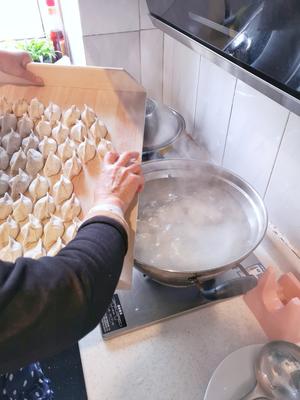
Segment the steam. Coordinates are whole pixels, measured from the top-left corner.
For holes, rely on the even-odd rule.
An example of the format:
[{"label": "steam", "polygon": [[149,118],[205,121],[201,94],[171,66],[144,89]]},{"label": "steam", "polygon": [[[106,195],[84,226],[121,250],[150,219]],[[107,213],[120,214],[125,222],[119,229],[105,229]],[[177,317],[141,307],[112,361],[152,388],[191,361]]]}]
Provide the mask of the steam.
[{"label": "steam", "polygon": [[135,256],[137,260],[146,264],[177,271],[198,271],[216,268],[239,258],[244,252],[248,251],[252,243],[252,238],[256,233],[255,221],[248,221],[246,210],[240,205],[244,203],[241,192],[230,190],[229,184],[220,180],[208,179],[203,175],[188,178],[187,177],[162,179],[148,181],[141,197],[135,249]]}]

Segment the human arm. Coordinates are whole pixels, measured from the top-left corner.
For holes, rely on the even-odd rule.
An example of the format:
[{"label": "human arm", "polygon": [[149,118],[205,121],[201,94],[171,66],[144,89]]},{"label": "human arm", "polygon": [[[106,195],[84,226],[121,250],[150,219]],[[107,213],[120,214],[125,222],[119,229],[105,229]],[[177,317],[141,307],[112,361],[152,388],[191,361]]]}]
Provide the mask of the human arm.
[{"label": "human arm", "polygon": [[[75,238],[54,257],[44,257],[38,260],[19,258],[14,264],[0,261],[0,373],[20,367],[30,362],[55,354],[80,339],[97,325],[110,302],[119,278],[127,248],[126,226],[119,217],[102,213],[98,215],[88,215]],[[125,212],[142,182],[141,175],[128,173],[126,161],[121,159],[121,165],[116,165],[119,156],[108,155],[104,164],[111,165],[110,169],[120,181],[113,185],[116,180],[111,181],[109,175],[104,172],[101,177],[100,186],[107,185],[106,190],[95,196],[95,204],[99,204],[119,198]]]},{"label": "human arm", "polygon": [[27,69],[27,64],[32,61],[30,56],[27,52],[23,51],[14,51],[0,50],[0,71],[29,81],[36,85],[43,85],[43,80],[39,77],[35,75]]}]

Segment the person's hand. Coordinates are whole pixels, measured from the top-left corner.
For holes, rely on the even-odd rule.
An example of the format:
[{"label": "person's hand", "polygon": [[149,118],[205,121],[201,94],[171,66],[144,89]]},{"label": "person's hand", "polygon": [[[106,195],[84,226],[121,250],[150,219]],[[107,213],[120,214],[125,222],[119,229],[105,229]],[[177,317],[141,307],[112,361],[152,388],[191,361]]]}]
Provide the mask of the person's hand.
[{"label": "person's hand", "polygon": [[113,204],[121,208],[125,214],[136,193],[142,190],[144,184],[144,180],[140,163],[138,160],[139,156],[139,152],[126,152],[119,155],[118,153],[110,152],[106,154],[106,155],[103,161],[102,170],[97,183],[97,187],[95,191],[94,198],[95,204],[108,203]]},{"label": "person's hand", "polygon": [[32,61],[30,56],[27,52],[23,51],[10,51],[0,50],[0,70],[5,73],[21,78],[25,79],[37,85],[43,85],[43,80],[39,77],[35,75],[27,69],[27,64]]}]

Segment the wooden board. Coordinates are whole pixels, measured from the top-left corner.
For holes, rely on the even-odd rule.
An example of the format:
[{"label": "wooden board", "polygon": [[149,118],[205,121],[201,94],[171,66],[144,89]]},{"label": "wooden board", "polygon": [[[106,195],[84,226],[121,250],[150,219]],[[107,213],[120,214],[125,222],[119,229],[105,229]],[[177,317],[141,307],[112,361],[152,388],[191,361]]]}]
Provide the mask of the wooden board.
[{"label": "wooden board", "polygon": [[[83,67],[65,66],[31,63],[28,68],[33,72],[43,78],[45,86],[41,87],[31,86],[25,81],[0,73],[0,96],[5,95],[11,102],[24,97],[28,102],[35,96],[46,105],[51,101],[65,109],[74,104],[82,110],[85,104],[93,108],[106,124],[115,149],[119,152],[126,151],[135,151],[142,152],[144,123],[145,102],[146,96],[144,89],[133,80],[124,70],[93,67]],[[83,215],[87,212],[93,202],[93,191],[97,177],[101,170],[100,159],[96,158],[83,167],[83,172],[73,180],[75,191],[82,203]],[[133,263],[133,256],[134,238],[136,229],[137,209],[137,200],[126,217],[130,227],[129,248],[124,263],[123,270],[118,288],[130,288]]]}]

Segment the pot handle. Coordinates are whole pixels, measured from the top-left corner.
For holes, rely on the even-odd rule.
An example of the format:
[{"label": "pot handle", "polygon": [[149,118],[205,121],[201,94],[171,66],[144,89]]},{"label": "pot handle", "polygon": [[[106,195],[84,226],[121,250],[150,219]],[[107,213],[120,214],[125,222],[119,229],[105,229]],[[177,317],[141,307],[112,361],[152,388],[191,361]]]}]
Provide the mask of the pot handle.
[{"label": "pot handle", "polygon": [[244,294],[256,286],[258,281],[256,277],[251,275],[241,277],[230,280],[217,284],[215,280],[213,279],[205,282],[197,281],[196,284],[200,291],[203,296],[208,300],[215,300],[224,299]]}]

